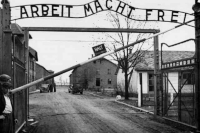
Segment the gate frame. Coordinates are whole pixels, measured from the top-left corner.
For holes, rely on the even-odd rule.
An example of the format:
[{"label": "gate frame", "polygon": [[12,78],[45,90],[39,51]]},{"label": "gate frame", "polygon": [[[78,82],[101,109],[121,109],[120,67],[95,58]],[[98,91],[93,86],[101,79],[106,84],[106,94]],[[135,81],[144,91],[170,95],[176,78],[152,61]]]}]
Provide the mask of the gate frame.
[{"label": "gate frame", "polygon": [[[2,25],[0,25],[0,54],[1,52],[0,58],[0,62],[2,62],[0,65],[0,74],[4,73],[5,74],[11,75],[13,83],[11,84],[14,84],[14,68],[12,64],[13,61],[11,57],[12,57],[12,32],[10,28],[10,20],[11,18],[10,5],[9,1],[5,0],[2,0],[3,9],[0,9],[0,15],[2,23]],[[28,85],[29,65],[28,57],[29,53],[29,31],[42,31],[71,32],[119,32],[140,33],[151,33],[155,34],[160,32],[160,30],[150,29],[125,29],[105,28],[85,28],[59,27],[23,27],[24,32],[25,46],[25,66],[26,70],[25,72],[26,82]],[[15,126],[14,121],[12,127],[12,132],[18,132],[19,132],[22,127],[26,124],[27,126],[29,111],[29,96],[28,89],[29,91],[28,87],[25,91],[26,95],[25,96],[25,113],[25,122],[15,131]],[[154,46],[156,50],[155,52],[154,50],[154,56],[156,59],[158,61],[158,50],[158,36],[154,36]],[[45,79],[53,78],[52,74],[50,76]],[[54,75],[54,77],[59,75],[63,73],[59,73]],[[136,43],[141,42],[145,40],[141,40]],[[155,65],[159,65],[157,61]],[[154,72],[158,72],[158,70],[154,70]],[[155,69],[159,67],[160,66],[156,66]],[[157,81],[156,77],[155,76],[155,81]],[[14,102],[13,99],[12,97],[12,102]],[[155,75],[158,73],[154,73]],[[13,94],[15,93],[11,93],[9,94]]]},{"label": "gate frame", "polygon": [[[2,0],[3,4],[3,9],[0,13],[0,15],[2,18],[2,27],[0,27],[0,43],[2,43],[2,45],[0,45],[0,53],[1,53],[0,57],[0,61],[3,62],[0,66],[0,74],[5,73],[12,76],[13,77],[12,67],[11,50],[11,35],[12,33],[9,27],[10,25],[10,20],[11,16],[10,11],[10,5],[8,1],[6,0]],[[196,57],[197,63],[195,66],[195,77],[196,83],[195,81],[196,88],[195,86],[196,94],[196,105],[197,109],[196,113],[197,119],[197,132],[200,132],[200,83],[198,82],[200,78],[200,27],[200,13],[196,12],[195,13],[195,30],[196,40],[197,42],[195,46],[196,46]],[[154,95],[155,103],[154,116],[160,115],[160,113],[162,110],[162,108],[160,108],[162,104],[162,97],[160,93],[162,91],[161,88],[159,78],[159,57],[158,40],[158,36],[154,36],[154,44],[155,42],[154,49],[154,66],[155,64],[154,71]],[[25,27],[25,40],[27,48],[26,51],[26,55],[28,55],[28,43],[29,41],[28,36],[30,29]],[[43,78],[45,79],[40,79],[43,80],[49,79],[51,78],[59,75],[67,71],[65,70],[62,71],[56,74]],[[100,32],[100,31],[94,30],[96,31],[80,31],[76,30],[78,31],[70,31],[73,32]],[[28,75],[28,64],[28,59],[26,59],[26,66],[27,70],[26,75]],[[105,29],[101,31],[101,32],[110,32],[113,30],[109,31],[104,31]],[[199,4],[197,0],[195,0],[196,4],[198,3]],[[28,83],[28,76],[27,77],[26,79]],[[26,115],[26,122],[27,120],[27,113]],[[28,92],[27,94],[27,100],[28,98]],[[181,27],[179,26],[178,26],[174,28]],[[74,68],[72,67],[67,70]],[[140,40],[141,42],[145,40]],[[5,56],[7,58],[2,58]],[[26,103],[28,106],[28,101]],[[9,67],[4,67],[4,66],[8,66]],[[41,30],[41,28],[37,30]],[[89,30],[89,28],[87,29],[85,30]],[[35,84],[37,83],[33,83],[31,84]],[[119,31],[122,32],[124,31]],[[26,112],[28,111],[27,109]]]},{"label": "gate frame", "polygon": [[195,3],[193,7],[192,8],[194,12],[195,18],[195,35],[196,43],[195,47],[196,53],[195,52],[196,56],[197,64],[195,66],[195,86],[196,98],[195,102],[196,100],[196,104],[197,110],[196,109],[197,122],[198,120],[197,125],[197,129],[199,133],[200,133],[200,81],[199,83],[200,77],[200,11],[195,9],[197,6],[197,9],[199,9],[200,3],[199,4],[198,0],[195,0]]},{"label": "gate frame", "polygon": [[[151,33],[155,34],[160,32],[160,30],[152,29],[127,29],[119,28],[121,29],[111,28],[82,28],[64,27],[22,27],[22,28],[25,32],[27,35],[27,39],[25,39],[28,43],[28,39],[29,31],[43,31],[60,32],[112,32],[118,32],[135,33]],[[157,95],[158,94],[160,90],[159,85],[160,84],[158,79],[159,77],[159,45],[158,47],[159,41],[158,36],[154,36],[154,67],[154,99],[155,103],[154,107],[156,108],[154,111],[154,116],[161,114],[160,105],[162,101]],[[27,44],[26,44],[27,46],[29,45]],[[159,100],[159,102],[156,101]]]},{"label": "gate frame", "polygon": [[[186,42],[193,41],[194,41],[196,48],[197,43],[196,39],[188,39],[171,45],[169,45],[165,43],[161,43],[161,70],[162,80],[163,80],[163,77],[165,81],[161,81],[164,86],[165,84],[165,90],[167,87],[168,90],[168,83],[170,83],[171,87],[172,87],[176,94],[175,99],[174,97],[172,103],[167,107],[166,101],[167,103],[168,101],[168,95],[165,99],[163,106],[163,110],[162,114],[163,118],[167,119],[167,120],[179,123],[187,127],[187,128],[191,128],[193,130],[197,130],[194,132],[199,132],[198,125],[199,124],[198,117],[197,118],[195,124],[196,124],[195,127],[191,125],[184,123],[180,121],[179,120],[180,115],[179,117],[178,115],[178,121],[170,119],[164,116],[166,114],[167,114],[168,109],[172,106],[171,105],[177,97],[179,98],[180,96],[178,95],[182,93],[178,92],[181,90],[184,85],[184,83],[181,87],[179,81],[178,82],[178,90],[176,91],[173,85],[169,79],[168,80],[168,75],[163,76],[164,74],[168,72],[168,70],[175,68],[188,67],[194,67],[194,68],[190,70],[190,69],[184,71],[194,71],[194,74],[197,75],[196,72],[195,68],[197,65],[198,64],[197,59],[197,51],[195,47],[195,53],[193,57],[189,58],[182,59],[169,62],[163,62],[162,54],[163,50],[162,49],[163,45],[165,45],[168,47],[172,47]],[[197,116],[196,111],[199,107],[197,105],[197,101],[194,101],[194,109],[196,109],[195,112],[194,116]],[[178,101],[178,113],[181,113],[180,112],[179,108],[180,104],[181,101]],[[165,93],[161,94],[164,96],[165,94],[166,96],[166,89],[165,91]],[[195,81],[194,85],[196,85],[196,78],[195,76]],[[197,93],[194,98],[198,97]],[[195,91],[196,93],[197,89],[195,86]],[[179,79],[179,72],[178,74],[178,81]],[[167,78],[167,82],[166,80]],[[179,115],[181,114],[177,114]],[[163,83],[164,82],[166,83]]]}]

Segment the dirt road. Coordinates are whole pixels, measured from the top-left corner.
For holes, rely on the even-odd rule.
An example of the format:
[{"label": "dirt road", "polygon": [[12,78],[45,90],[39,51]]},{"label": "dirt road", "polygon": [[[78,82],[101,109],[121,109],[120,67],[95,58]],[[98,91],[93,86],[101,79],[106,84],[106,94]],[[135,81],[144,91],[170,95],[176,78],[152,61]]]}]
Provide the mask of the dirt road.
[{"label": "dirt road", "polygon": [[103,97],[97,97],[86,92],[82,95],[78,94],[73,95],[67,92],[67,88],[58,89],[56,93],[37,93],[30,95],[30,116],[34,118],[39,122],[34,132],[37,133],[176,133],[180,132],[180,131],[169,126],[153,121],[149,119],[149,115],[142,112],[138,112],[128,107],[119,104],[115,102],[113,98]]}]

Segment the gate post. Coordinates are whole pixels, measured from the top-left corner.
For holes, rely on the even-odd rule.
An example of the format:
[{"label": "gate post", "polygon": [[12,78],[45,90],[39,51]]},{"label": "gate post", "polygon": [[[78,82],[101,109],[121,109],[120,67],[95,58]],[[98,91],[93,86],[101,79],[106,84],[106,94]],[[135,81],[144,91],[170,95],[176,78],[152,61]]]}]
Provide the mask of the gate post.
[{"label": "gate post", "polygon": [[195,37],[196,41],[195,46],[195,55],[196,59],[195,72],[195,93],[196,91],[195,99],[196,97],[195,102],[196,102],[195,105],[196,110],[195,111],[195,115],[197,119],[196,120],[197,132],[200,132],[200,81],[199,83],[200,77],[200,3],[199,3],[196,1],[194,6],[192,7],[194,11],[195,15]]},{"label": "gate post", "polygon": [[[24,31],[25,47],[25,58],[26,56],[25,60],[25,64],[26,72],[25,71],[26,75],[26,84],[30,83],[29,82],[29,32],[27,28],[25,28]],[[29,114],[29,88],[25,90],[26,95],[25,98],[26,96],[25,101],[25,109],[26,115],[25,113],[26,126],[27,126]]]},{"label": "gate post", "polygon": [[158,36],[154,37],[154,116],[160,115],[161,113],[160,107],[161,105],[161,92],[160,94],[161,90],[159,89],[161,89],[159,83],[160,83],[159,80],[160,82],[159,76],[160,78],[159,73],[159,51],[158,42],[159,44],[158,40]]},{"label": "gate post", "polygon": [[10,28],[10,21],[11,17],[10,12],[10,3],[6,0],[2,0],[1,2],[3,9],[1,11],[1,25],[2,23],[0,30],[1,34],[0,40],[1,38],[0,47],[0,51],[1,55],[0,60],[0,74],[2,74],[2,73],[10,75],[13,80],[12,65],[12,38],[11,36],[12,32]]},{"label": "gate post", "polygon": [[3,37],[2,39],[3,33],[3,28],[2,21],[3,17],[2,13],[3,11],[0,7],[0,74],[2,74],[2,68],[3,64],[2,66],[3,60]]},{"label": "gate post", "polygon": [[[1,0],[2,8],[0,12],[0,74],[6,74],[10,76],[11,77],[12,85],[13,83],[13,73],[12,56],[12,32],[10,28],[11,13],[10,12],[10,4],[8,0]],[[14,127],[13,118],[12,116],[11,127],[11,132],[14,132]],[[11,100],[13,104],[13,97],[12,96]]]}]

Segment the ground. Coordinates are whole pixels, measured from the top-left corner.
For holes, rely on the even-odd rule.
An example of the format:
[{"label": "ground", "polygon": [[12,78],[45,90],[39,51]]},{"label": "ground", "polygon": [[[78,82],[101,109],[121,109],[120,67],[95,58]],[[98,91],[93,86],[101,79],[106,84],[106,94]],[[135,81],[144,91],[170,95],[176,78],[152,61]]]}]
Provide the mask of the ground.
[{"label": "ground", "polygon": [[151,115],[147,113],[139,111],[124,105],[115,102],[115,97],[101,96],[94,95],[89,92],[84,91],[83,95],[79,94],[74,94],[68,93],[68,89],[64,87],[65,88],[58,88],[57,92],[49,93],[35,93],[30,95],[30,101],[29,112],[30,118],[33,118],[34,120],[31,125],[30,132],[37,133],[178,133],[183,131],[177,129],[170,126],[153,120]]}]

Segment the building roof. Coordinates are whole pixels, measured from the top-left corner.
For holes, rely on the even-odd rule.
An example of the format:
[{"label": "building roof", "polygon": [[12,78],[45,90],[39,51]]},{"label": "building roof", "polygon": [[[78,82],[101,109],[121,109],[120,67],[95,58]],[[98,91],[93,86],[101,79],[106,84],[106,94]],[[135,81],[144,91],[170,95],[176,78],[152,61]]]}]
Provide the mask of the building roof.
[{"label": "building roof", "polygon": [[102,60],[102,59],[107,61],[116,66],[118,65],[113,62],[105,58],[101,58],[101,59],[98,60]]},{"label": "building roof", "polygon": [[[166,62],[170,62],[182,59],[189,58],[193,57],[195,53],[194,51],[163,51],[162,54],[163,61],[164,63]],[[143,56],[143,61],[139,63],[135,66],[135,70],[138,71],[153,71],[154,69],[154,51],[146,51],[144,57]],[[159,64],[161,64],[161,52],[159,52]],[[119,64],[118,66],[115,74],[117,74],[120,68],[119,69]]]},{"label": "building roof", "polygon": [[54,73],[54,71],[50,70],[47,71],[50,73]]},{"label": "building roof", "polygon": [[[117,64],[116,64],[109,60],[105,58],[100,58],[102,59],[97,59],[100,60],[104,60],[109,62],[117,67]],[[79,67],[76,67],[76,69],[75,67],[71,73],[75,73],[73,72]],[[90,63],[89,61],[88,63]],[[97,61],[97,60],[96,60],[96,61]]]},{"label": "building roof", "polygon": [[52,70],[48,70],[43,66],[37,63],[36,64],[36,65],[42,68],[48,72],[52,74],[53,73],[55,72]]},{"label": "building roof", "polygon": [[[188,58],[192,58],[194,56],[195,52],[193,51],[163,51],[162,54],[163,62],[170,62],[182,59]],[[137,64],[135,68],[136,71],[147,70],[154,70],[154,51],[147,51],[145,55],[144,56],[144,61],[141,61],[143,62]],[[161,62],[161,52],[159,52],[159,62]]]},{"label": "building roof", "polygon": [[32,48],[29,46],[29,55],[35,58],[36,61],[38,61],[38,56],[37,51]]},{"label": "building roof", "polygon": [[[19,25],[15,23],[11,23],[10,27],[13,34],[18,35],[22,35],[23,36],[24,35],[24,31],[22,29]],[[29,33],[29,39],[32,39],[32,37]]]}]

